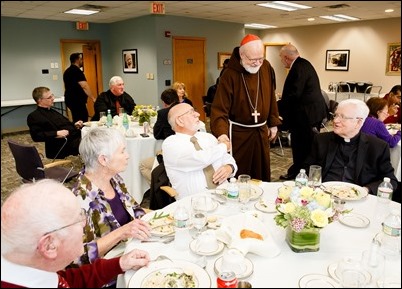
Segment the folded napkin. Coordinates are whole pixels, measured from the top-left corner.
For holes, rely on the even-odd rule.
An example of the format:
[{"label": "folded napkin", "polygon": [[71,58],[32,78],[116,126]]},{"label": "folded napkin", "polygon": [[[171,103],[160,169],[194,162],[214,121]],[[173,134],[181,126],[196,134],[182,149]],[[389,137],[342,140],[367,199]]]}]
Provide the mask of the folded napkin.
[{"label": "folded napkin", "polygon": [[[224,218],[221,227],[216,231],[216,235],[219,240],[225,243],[228,247],[237,249],[245,255],[250,252],[259,255],[272,258],[280,254],[280,249],[275,242],[266,225],[259,219],[258,215],[250,214],[240,214]],[[250,237],[242,238],[241,235],[242,230],[247,230],[259,234],[264,239],[262,240]]]}]

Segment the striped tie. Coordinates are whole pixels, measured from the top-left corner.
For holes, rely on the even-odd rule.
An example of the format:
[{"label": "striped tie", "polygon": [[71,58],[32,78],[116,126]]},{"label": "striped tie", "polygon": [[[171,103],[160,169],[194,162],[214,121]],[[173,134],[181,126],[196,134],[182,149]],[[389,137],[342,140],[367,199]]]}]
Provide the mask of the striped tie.
[{"label": "striped tie", "polygon": [[[217,185],[213,183],[213,175],[215,171],[211,163],[210,165],[204,168],[203,170],[207,183],[208,190],[209,189],[213,189],[217,187]],[[190,140],[194,145],[194,146],[197,151],[202,149],[199,144],[196,137],[192,136]]]}]

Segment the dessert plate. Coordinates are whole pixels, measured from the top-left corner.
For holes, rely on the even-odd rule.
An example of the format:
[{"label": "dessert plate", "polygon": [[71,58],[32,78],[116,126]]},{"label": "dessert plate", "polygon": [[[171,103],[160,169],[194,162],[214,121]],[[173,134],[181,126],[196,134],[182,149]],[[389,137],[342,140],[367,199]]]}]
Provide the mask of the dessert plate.
[{"label": "dessert plate", "polygon": [[339,222],[347,226],[355,228],[364,228],[370,225],[370,220],[366,217],[362,215],[355,213],[349,213],[347,214],[341,214],[339,218]]}]

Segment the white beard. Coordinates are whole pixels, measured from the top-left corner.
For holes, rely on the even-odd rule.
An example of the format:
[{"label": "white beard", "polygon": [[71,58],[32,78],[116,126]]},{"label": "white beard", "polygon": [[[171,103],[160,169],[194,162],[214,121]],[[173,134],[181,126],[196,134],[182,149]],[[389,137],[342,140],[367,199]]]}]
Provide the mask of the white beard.
[{"label": "white beard", "polygon": [[245,70],[252,74],[256,74],[259,70],[262,64],[261,65],[254,67],[255,66],[244,65],[242,66],[246,69]]}]

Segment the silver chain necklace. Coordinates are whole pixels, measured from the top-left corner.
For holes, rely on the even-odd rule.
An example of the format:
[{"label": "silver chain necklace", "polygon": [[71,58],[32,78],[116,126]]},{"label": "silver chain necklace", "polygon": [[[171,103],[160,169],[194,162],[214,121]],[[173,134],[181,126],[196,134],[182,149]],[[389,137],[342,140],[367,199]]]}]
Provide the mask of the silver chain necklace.
[{"label": "silver chain necklace", "polygon": [[253,104],[252,104],[247,85],[245,81],[243,73],[241,73],[242,78],[245,88],[246,92],[248,97],[249,103],[253,111],[251,114],[254,118],[255,123],[259,122],[258,121],[258,116],[260,116],[260,113],[257,112],[258,99],[259,95],[259,85],[260,81],[259,74],[259,70],[258,73],[257,85],[257,89],[255,105],[254,107]]}]

